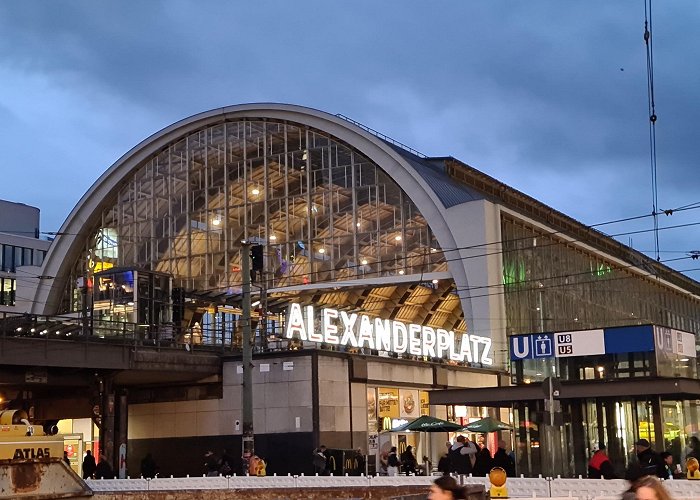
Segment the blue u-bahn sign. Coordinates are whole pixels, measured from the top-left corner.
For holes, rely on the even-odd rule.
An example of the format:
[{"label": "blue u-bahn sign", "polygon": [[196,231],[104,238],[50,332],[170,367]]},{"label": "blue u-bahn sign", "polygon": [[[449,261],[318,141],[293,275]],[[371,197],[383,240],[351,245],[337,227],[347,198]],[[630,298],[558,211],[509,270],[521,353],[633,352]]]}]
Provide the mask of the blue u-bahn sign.
[{"label": "blue u-bahn sign", "polygon": [[[558,357],[569,357],[636,352],[650,352],[655,350],[655,329],[660,329],[651,325],[620,327],[566,332],[540,333],[510,336],[510,352],[512,361],[531,359]],[[687,336],[691,335],[684,332],[675,332],[679,335]]]}]

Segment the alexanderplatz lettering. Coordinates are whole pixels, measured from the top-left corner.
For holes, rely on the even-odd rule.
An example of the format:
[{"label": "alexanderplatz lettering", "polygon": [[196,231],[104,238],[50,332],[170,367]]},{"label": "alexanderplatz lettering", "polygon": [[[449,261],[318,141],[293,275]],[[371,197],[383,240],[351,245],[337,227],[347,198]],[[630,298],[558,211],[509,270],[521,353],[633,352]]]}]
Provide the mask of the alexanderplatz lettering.
[{"label": "alexanderplatz lettering", "polygon": [[293,302],[288,308],[285,336],[290,339],[296,337],[303,341],[316,342],[360,348],[365,347],[376,350],[437,358],[444,358],[459,362],[480,363],[487,366],[493,365],[493,360],[489,357],[491,348],[491,338],[466,334],[457,334],[453,331],[397,321],[370,317],[363,314],[351,313],[330,308],[321,308],[320,329],[315,322],[314,306],[302,306]]}]

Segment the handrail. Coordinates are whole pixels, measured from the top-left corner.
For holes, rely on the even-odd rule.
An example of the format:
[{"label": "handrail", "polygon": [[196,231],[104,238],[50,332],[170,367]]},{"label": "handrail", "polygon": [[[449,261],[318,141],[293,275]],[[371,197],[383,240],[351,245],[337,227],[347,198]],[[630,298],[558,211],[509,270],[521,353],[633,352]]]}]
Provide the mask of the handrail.
[{"label": "handrail", "polygon": [[357,126],[381,139],[401,148],[419,157],[424,158],[428,158],[428,156],[421,152],[374,129],[348,117],[339,113],[334,116],[336,116]]}]

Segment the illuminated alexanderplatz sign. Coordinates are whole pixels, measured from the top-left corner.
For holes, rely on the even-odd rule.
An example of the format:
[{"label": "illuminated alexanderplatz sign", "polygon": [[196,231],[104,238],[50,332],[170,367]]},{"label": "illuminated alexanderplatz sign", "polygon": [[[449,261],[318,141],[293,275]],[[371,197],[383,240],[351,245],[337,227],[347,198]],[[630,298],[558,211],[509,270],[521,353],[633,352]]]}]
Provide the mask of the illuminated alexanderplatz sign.
[{"label": "illuminated alexanderplatz sign", "polygon": [[364,314],[350,313],[331,308],[322,308],[317,323],[314,306],[303,306],[293,302],[288,309],[285,333],[287,339],[297,338],[303,341],[315,342],[359,348],[365,348],[396,353],[447,359],[460,362],[480,363],[487,366],[494,365],[490,356],[491,346],[491,338],[467,334],[460,334],[440,328],[434,328],[411,323],[407,324],[399,321],[371,317]]}]

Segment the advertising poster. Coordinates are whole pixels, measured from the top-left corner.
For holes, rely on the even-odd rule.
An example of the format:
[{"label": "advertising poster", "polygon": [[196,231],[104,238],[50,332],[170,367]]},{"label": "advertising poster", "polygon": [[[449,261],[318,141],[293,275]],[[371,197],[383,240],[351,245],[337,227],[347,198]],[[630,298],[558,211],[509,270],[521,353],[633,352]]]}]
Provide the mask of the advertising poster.
[{"label": "advertising poster", "polygon": [[378,410],[377,414],[380,419],[384,419],[385,417],[392,418],[400,418],[399,401],[399,389],[389,388],[378,388]]},{"label": "advertising poster", "polygon": [[400,389],[400,417],[407,419],[414,419],[420,416],[420,406],[418,390]]},{"label": "advertising poster", "polygon": [[429,395],[428,391],[419,391],[420,403],[420,415],[422,416],[424,415],[429,416],[430,414],[429,399]]},{"label": "advertising poster", "polygon": [[377,401],[376,392],[377,392],[375,388],[367,388],[367,407],[368,411],[367,415],[368,421],[368,430],[371,434],[372,431],[376,432],[378,427],[377,408]]}]

